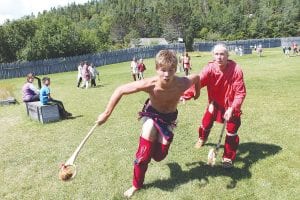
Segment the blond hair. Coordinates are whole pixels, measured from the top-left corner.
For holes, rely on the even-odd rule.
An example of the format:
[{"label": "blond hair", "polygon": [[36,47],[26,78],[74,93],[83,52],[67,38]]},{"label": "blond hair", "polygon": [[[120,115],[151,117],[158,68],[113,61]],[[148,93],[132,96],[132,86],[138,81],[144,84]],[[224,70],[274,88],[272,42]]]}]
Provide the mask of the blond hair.
[{"label": "blond hair", "polygon": [[157,53],[155,61],[156,66],[156,70],[157,69],[163,66],[170,66],[176,68],[177,66],[178,61],[177,59],[176,52],[172,50],[162,50]]}]

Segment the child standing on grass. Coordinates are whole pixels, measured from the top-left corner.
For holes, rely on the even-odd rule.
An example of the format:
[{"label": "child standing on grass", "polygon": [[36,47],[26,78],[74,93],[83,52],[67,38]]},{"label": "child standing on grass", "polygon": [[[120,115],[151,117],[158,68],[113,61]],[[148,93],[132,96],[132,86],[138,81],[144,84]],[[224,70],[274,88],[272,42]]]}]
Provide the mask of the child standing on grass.
[{"label": "child standing on grass", "polygon": [[134,81],[138,80],[137,79],[138,74],[139,76],[138,71],[138,65],[137,60],[134,56],[133,58],[130,65],[131,73],[132,76]]},{"label": "child standing on grass", "polygon": [[142,57],[139,61],[138,66],[139,80],[144,79],[144,72],[146,69],[146,67],[144,63],[143,64],[143,60]]},{"label": "child standing on grass", "polygon": [[50,94],[50,87],[49,89],[50,83],[50,78],[46,77],[45,76],[42,80],[43,85],[40,91],[40,100],[41,104],[45,105],[50,104],[57,104],[59,109],[60,117],[63,119],[67,118],[71,116],[72,116],[72,114],[66,111],[62,102],[58,100],[53,99]]},{"label": "child standing on grass", "polygon": [[175,51],[165,50],[161,50],[156,56],[156,69],[157,75],[153,77],[130,83],[120,86],[115,90],[110,99],[104,112],[100,114],[96,122],[100,125],[106,122],[123,95],[127,95],[139,92],[145,92],[149,94],[149,98],[146,102],[142,110],[139,115],[143,122],[142,130],[140,136],[138,149],[135,155],[132,186],[128,190],[124,192],[124,197],[130,197],[143,186],[145,174],[151,159],[151,158],[158,162],[162,160],[167,156],[169,147],[173,139],[173,133],[172,131],[176,124],[177,114],[177,105],[183,92],[195,84],[196,92],[194,99],[196,99],[200,96],[199,75],[193,75],[186,77],[179,77],[175,76],[177,65],[177,59]]},{"label": "child standing on grass", "polygon": [[83,88],[85,87],[87,90],[89,86],[89,82],[91,78],[91,74],[89,69],[90,69],[89,63],[86,61],[85,61],[82,67],[82,75],[83,85],[80,87]]},{"label": "child standing on grass", "polygon": [[78,68],[77,83],[77,87],[79,88],[82,81],[82,75],[83,61],[81,61],[77,68]]},{"label": "child standing on grass", "polygon": [[97,69],[96,68],[92,62],[89,69],[90,70],[91,78],[91,87],[96,87],[96,78],[98,75],[98,81],[99,79],[99,73]]},{"label": "child standing on grass", "polygon": [[191,59],[187,52],[186,51],[183,57],[183,61],[182,59],[183,63],[184,71],[186,76],[188,76],[191,69]]}]

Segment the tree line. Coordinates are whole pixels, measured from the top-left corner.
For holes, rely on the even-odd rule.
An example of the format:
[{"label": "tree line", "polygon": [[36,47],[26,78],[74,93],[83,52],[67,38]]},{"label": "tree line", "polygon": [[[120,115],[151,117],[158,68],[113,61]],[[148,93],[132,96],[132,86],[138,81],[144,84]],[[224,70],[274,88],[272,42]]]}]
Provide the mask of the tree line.
[{"label": "tree line", "polygon": [[0,26],[0,63],[24,60],[34,60],[73,56],[104,51],[119,49],[129,47],[130,42],[145,37],[163,37],[172,42],[183,37],[187,49],[191,51],[194,40],[234,40],[256,38],[266,38],[300,36],[300,0],[181,0],[91,0],[84,4],[72,3],[64,7],[52,8],[48,11],[43,11],[36,16],[32,15],[25,16],[20,19],[6,22]]}]

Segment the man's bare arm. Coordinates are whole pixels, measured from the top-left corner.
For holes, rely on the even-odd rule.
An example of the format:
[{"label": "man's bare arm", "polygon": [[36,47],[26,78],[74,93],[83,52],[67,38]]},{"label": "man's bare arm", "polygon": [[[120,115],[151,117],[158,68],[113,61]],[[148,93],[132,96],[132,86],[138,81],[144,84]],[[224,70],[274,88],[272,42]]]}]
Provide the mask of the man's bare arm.
[{"label": "man's bare arm", "polygon": [[195,93],[194,100],[198,99],[200,95],[200,87],[201,89],[200,84],[200,76],[198,75],[190,75],[189,78],[195,86]]}]

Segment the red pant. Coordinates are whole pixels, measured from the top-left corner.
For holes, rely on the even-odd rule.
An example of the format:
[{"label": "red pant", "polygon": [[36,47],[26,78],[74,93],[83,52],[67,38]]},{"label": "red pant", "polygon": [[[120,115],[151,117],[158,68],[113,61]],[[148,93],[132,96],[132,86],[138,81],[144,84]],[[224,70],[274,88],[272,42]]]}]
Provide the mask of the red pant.
[{"label": "red pant", "polygon": [[[238,129],[241,125],[240,112],[235,112],[231,118],[227,123],[226,127],[227,133],[225,139],[223,158],[228,158],[234,161],[236,157],[236,153],[239,143],[239,137],[237,134]],[[222,122],[225,109],[219,108],[217,106],[213,106],[213,110],[210,114],[208,107],[202,119],[202,123],[198,130],[199,134],[199,138],[203,140],[207,140],[214,122],[215,121]]]},{"label": "red pant", "polygon": [[144,180],[146,171],[151,160],[151,158],[158,162],[164,159],[167,155],[170,144],[166,145],[156,142],[152,142],[140,137],[140,140],[138,149],[136,153],[136,158],[134,162],[134,171],[133,182],[133,186],[137,188],[141,188],[143,185]]}]

